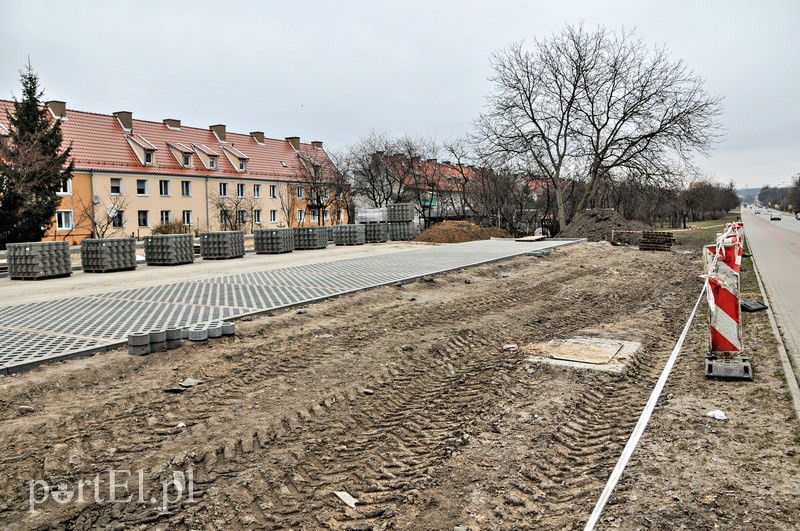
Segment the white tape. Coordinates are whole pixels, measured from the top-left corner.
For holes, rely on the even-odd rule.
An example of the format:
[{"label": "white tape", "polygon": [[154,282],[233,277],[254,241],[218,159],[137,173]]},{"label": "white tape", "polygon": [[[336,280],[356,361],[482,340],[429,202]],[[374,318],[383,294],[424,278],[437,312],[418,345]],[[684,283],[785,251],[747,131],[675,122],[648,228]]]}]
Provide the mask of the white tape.
[{"label": "white tape", "polygon": [[648,423],[685,340],[700,303],[707,288],[708,281],[703,286],[700,294],[676,344],[668,360],[629,439],[623,450],[621,455],[604,488],[584,529],[586,531],[593,531],[601,515],[633,453]]}]

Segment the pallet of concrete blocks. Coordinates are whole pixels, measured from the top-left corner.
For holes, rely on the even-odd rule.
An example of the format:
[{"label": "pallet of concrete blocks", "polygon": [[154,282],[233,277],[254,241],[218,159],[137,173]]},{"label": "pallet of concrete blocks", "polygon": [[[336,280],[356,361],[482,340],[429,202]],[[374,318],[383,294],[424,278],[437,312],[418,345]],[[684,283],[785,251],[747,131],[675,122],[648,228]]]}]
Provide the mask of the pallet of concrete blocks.
[{"label": "pallet of concrete blocks", "polygon": [[326,248],[328,244],[327,227],[321,226],[316,226],[312,227],[297,227],[293,228],[295,250],[305,250]]},{"label": "pallet of concrete blocks", "polygon": [[387,223],[369,223],[362,225],[365,229],[365,241],[368,243],[380,243],[388,241],[389,228]]},{"label": "pallet of concrete blocks", "polygon": [[209,232],[200,234],[200,246],[201,254],[204,260],[214,260],[240,258],[245,255],[244,236],[243,231],[218,231],[216,232]]},{"label": "pallet of concrete blocks", "polygon": [[294,236],[292,228],[276,228],[272,229],[256,229],[254,232],[254,246],[256,254],[277,254],[290,252],[294,250]]},{"label": "pallet of concrete blocks", "polygon": [[639,245],[639,250],[646,251],[671,251],[672,244],[675,240],[672,232],[644,231],[641,237]]},{"label": "pallet of concrete blocks", "polygon": [[339,225],[335,234],[335,245],[363,245],[366,241],[366,236],[365,225],[360,224],[356,225],[352,224],[346,225]]},{"label": "pallet of concrete blocks", "polygon": [[115,238],[111,239],[84,239],[81,243],[81,263],[84,272],[107,272],[131,270],[136,269],[136,242],[134,238]]},{"label": "pallet of concrete blocks", "polygon": [[390,240],[399,241],[407,241],[413,239],[417,234],[417,230],[414,222],[410,221],[404,222],[392,222],[388,223],[388,234]]},{"label": "pallet of concrete blocks", "polygon": [[400,222],[413,221],[415,213],[414,205],[410,203],[396,203],[394,204],[390,204],[386,207],[387,213],[387,222]]},{"label": "pallet of concrete blocks", "polygon": [[37,280],[70,276],[72,271],[70,257],[69,246],[66,241],[48,242],[14,243],[7,244],[7,252],[6,256],[10,278],[16,280]]},{"label": "pallet of concrete blocks", "polygon": [[360,223],[367,223],[386,222],[388,219],[387,208],[361,208],[357,210],[357,221]]},{"label": "pallet of concrete blocks", "polygon": [[339,225],[332,225],[326,227],[327,233],[327,238],[329,242],[335,242],[336,240],[336,233],[338,229]]},{"label": "pallet of concrete blocks", "polygon": [[144,238],[144,242],[145,256],[147,265],[176,265],[194,262],[194,251],[193,238],[191,234],[167,234],[165,235],[152,235]]}]

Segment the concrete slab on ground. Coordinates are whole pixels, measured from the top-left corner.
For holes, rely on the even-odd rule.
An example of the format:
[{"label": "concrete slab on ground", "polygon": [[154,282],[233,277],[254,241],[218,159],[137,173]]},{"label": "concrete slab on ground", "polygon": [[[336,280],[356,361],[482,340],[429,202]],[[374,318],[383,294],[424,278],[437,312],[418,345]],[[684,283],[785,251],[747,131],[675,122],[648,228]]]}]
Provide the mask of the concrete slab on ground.
[{"label": "concrete slab on ground", "polygon": [[534,344],[528,346],[524,349],[534,354],[528,358],[528,362],[543,363],[566,367],[581,368],[608,372],[623,373],[642,347],[641,343],[632,341],[615,340],[599,338],[571,338],[569,339],[557,339],[544,343]]}]

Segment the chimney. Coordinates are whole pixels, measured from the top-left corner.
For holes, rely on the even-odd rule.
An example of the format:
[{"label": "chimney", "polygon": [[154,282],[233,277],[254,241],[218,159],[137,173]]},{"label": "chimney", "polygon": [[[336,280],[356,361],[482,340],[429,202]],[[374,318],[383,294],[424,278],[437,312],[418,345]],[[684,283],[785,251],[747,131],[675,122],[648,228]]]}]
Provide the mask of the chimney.
[{"label": "chimney", "polygon": [[292,136],[294,137],[286,137],[285,140],[289,142],[296,151],[300,151],[300,137],[296,136]]},{"label": "chimney", "polygon": [[180,120],[168,118],[163,120],[164,125],[168,128],[170,129],[179,130],[181,129],[181,124]]},{"label": "chimney", "polygon": [[311,144],[315,147],[321,149],[323,148],[323,142],[321,141],[312,141]]},{"label": "chimney", "polygon": [[221,124],[216,124],[218,125],[213,125],[209,126],[210,131],[214,133],[221,142],[226,142],[226,126]]},{"label": "chimney", "polygon": [[133,129],[132,124],[132,112],[128,111],[120,111],[113,113],[117,118],[124,129],[130,131]]},{"label": "chimney", "polygon": [[252,131],[254,132],[250,132],[251,137],[258,143],[260,144],[264,144],[264,132],[258,131]]},{"label": "chimney", "polygon": [[66,102],[54,100],[52,100],[45,103],[56,119],[60,120],[66,118]]},{"label": "chimney", "polygon": [[432,158],[430,159],[426,159],[426,162],[428,162],[432,164],[437,164],[437,160],[436,158]]},{"label": "chimney", "polygon": [[413,156],[412,155],[411,160],[414,163],[422,161],[420,156]]}]

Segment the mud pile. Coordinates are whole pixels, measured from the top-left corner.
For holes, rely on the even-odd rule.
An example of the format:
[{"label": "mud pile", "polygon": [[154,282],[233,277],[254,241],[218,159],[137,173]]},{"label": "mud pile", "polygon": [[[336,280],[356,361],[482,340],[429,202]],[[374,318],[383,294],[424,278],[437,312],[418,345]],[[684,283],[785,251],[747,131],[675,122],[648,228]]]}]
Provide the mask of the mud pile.
[{"label": "mud pile", "polygon": [[[653,230],[650,226],[643,222],[632,220],[627,220],[614,210],[594,209],[582,213],[575,216],[565,229],[558,234],[559,237],[578,238],[576,237],[586,238],[590,241],[611,241],[611,231],[637,230]],[[615,241],[633,245],[638,244],[641,235],[637,233],[615,233]]]},{"label": "mud pile", "polygon": [[511,234],[504,230],[496,227],[485,228],[465,221],[446,221],[434,225],[419,234],[413,241],[432,243],[460,243],[479,240],[486,240],[492,237],[503,238],[510,238]]}]

